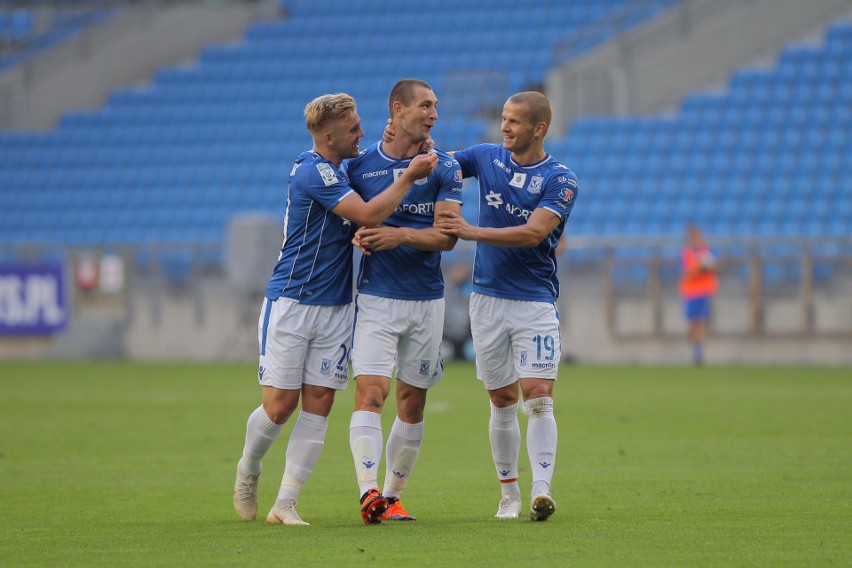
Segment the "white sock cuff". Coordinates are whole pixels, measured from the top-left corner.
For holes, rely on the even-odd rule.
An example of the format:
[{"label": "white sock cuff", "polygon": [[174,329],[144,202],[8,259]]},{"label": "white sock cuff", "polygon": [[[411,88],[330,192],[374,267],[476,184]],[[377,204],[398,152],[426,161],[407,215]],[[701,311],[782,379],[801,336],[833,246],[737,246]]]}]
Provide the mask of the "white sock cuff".
[{"label": "white sock cuff", "polygon": [[391,433],[395,434],[408,441],[418,441],[423,439],[424,421],[414,424],[404,423],[397,415],[392,427]]},{"label": "white sock cuff", "polygon": [[530,418],[536,418],[553,415],[553,399],[549,397],[540,397],[524,401],[524,405],[526,412]]},{"label": "white sock cuff", "polygon": [[511,422],[516,418],[519,405],[519,402],[507,407],[497,407],[491,402],[491,417],[497,421],[504,422]]},{"label": "white sock cuff", "polygon": [[279,432],[283,425],[281,424],[277,424],[271,420],[261,404],[253,413],[248,420],[251,421],[253,417],[256,425],[261,432],[274,435]]},{"label": "white sock cuff", "polygon": [[316,431],[326,432],[328,427],[328,418],[322,416],[301,411],[298,420],[302,425]]},{"label": "white sock cuff", "polygon": [[350,422],[350,429],[357,427],[367,427],[381,430],[381,416],[380,414],[368,411],[356,411],[353,412]]}]

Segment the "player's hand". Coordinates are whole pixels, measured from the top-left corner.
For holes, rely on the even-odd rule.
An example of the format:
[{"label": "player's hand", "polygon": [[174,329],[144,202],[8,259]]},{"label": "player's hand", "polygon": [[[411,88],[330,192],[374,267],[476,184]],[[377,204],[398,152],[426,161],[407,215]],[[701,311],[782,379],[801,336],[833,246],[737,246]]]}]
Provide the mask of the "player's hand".
[{"label": "player's hand", "polygon": [[393,227],[382,226],[374,228],[362,228],[356,233],[356,237],[360,237],[360,243],[364,248],[362,252],[366,251],[365,254],[369,254],[376,251],[389,250],[396,248],[402,243],[404,238],[403,231]]},{"label": "player's hand", "polygon": [[[383,132],[383,142],[390,143],[394,141],[396,132],[392,124],[392,120],[389,118]],[[419,146],[418,152],[427,152],[433,150],[435,146],[434,140],[430,136]]]},{"label": "player's hand", "polygon": [[371,254],[367,247],[364,244],[361,238],[361,234],[365,227],[360,227],[356,232],[351,241],[352,245],[356,248],[363,254],[368,256]]},{"label": "player's hand", "polygon": [[457,213],[449,211],[438,211],[435,215],[435,219],[434,226],[438,228],[442,234],[451,235],[464,240],[475,240],[475,228],[466,222],[462,216]]},{"label": "player's hand", "polygon": [[430,175],[439,162],[438,157],[434,152],[429,152],[427,153],[419,154],[413,158],[408,167],[403,175],[408,175],[413,180],[424,178]]},{"label": "player's hand", "polygon": [[383,134],[383,142],[387,143],[391,143],[395,138],[395,134],[396,132],[392,125],[392,120],[388,117],[387,123],[384,129]]}]

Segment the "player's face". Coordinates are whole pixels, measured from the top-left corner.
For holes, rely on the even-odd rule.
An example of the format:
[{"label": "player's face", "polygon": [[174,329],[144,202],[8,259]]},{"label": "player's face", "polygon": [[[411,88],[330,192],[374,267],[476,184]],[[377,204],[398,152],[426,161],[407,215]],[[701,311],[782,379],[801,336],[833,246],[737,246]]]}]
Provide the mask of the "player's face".
[{"label": "player's face", "polygon": [[526,105],[518,104],[507,102],[503,108],[501,128],[503,145],[506,150],[515,153],[524,153],[533,144],[534,138],[535,125],[529,120],[529,112]]},{"label": "player's face", "polygon": [[415,86],[413,92],[414,96],[410,105],[402,107],[402,115],[400,128],[416,142],[422,142],[427,139],[438,118],[437,107],[438,102],[436,96],[432,90],[421,86]]},{"label": "player's face", "polygon": [[360,151],[359,146],[359,141],[366,134],[362,131],[360,118],[357,113],[353,113],[350,117],[338,120],[330,129],[331,136],[334,150],[341,159],[353,158],[358,156]]}]

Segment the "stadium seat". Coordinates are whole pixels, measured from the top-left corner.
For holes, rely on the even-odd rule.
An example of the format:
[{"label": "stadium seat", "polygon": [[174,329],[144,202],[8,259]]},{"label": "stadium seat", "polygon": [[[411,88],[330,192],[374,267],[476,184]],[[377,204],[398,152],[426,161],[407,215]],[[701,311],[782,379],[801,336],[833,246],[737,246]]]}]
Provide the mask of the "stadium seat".
[{"label": "stadium seat", "polygon": [[[221,241],[228,213],[256,207],[282,209],[290,163],[309,143],[301,113],[307,101],[326,90],[346,90],[357,97],[367,142],[379,138],[386,115],[387,90],[400,74],[428,78],[439,95],[441,118],[434,134],[442,147],[455,150],[484,140],[489,123],[481,115],[498,107],[509,93],[540,84],[554,63],[552,47],[560,38],[592,25],[630,2],[543,2],[529,10],[506,0],[464,4],[441,0],[418,19],[400,19],[402,8],[389,2],[328,0],[350,14],[351,24],[328,38],[326,19],[315,16],[315,4],[306,0],[284,0],[287,20],[253,23],[240,43],[208,46],[192,64],[162,68],[153,75],[151,87],[116,90],[101,110],[67,113],[50,135],[0,133],[0,212],[35,188],[42,197],[31,205],[49,212],[49,229],[41,230],[31,217],[0,216],[0,235],[10,243],[53,235],[67,221],[56,205],[75,191],[87,198],[66,202],[72,215],[76,207],[116,213],[85,218],[93,229],[69,232],[73,242],[126,242]],[[548,137],[548,150],[578,172],[584,193],[569,224],[571,235],[678,235],[687,220],[742,235],[848,234],[852,189],[839,198],[840,187],[849,187],[852,111],[852,25],[837,22],[827,28],[825,46],[790,46],[779,53],[776,68],[732,72],[726,92],[695,93],[685,98],[674,116],[636,117],[579,117],[562,139]],[[810,216],[783,215],[783,205],[792,195],[813,193],[824,188],[827,198],[814,200]],[[387,48],[417,33],[431,57],[411,56],[402,64]],[[660,14],[672,1],[643,3],[626,22],[631,27]],[[479,202],[468,184],[465,190],[464,217],[474,222]],[[489,89],[473,93],[467,77],[490,77]],[[513,73],[491,74],[498,56],[504,66],[518,66]],[[122,204],[147,214],[119,215]],[[158,209],[179,210],[180,218],[158,213]],[[535,24],[519,30],[516,23],[520,17]],[[167,227],[177,220],[186,228],[176,232]],[[635,203],[628,198],[636,193],[648,198]],[[506,42],[511,33],[522,50]],[[334,73],[329,73],[329,58],[335,57]],[[445,70],[451,60],[456,74]],[[607,31],[593,41],[606,41]],[[169,259],[177,268],[187,263]]]}]

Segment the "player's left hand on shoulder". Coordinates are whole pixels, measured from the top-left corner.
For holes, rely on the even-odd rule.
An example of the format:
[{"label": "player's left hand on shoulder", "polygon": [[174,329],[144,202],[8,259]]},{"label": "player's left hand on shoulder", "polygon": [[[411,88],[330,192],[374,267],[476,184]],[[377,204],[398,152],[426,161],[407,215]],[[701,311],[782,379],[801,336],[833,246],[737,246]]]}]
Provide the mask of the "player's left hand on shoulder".
[{"label": "player's left hand on shoulder", "polygon": [[390,118],[387,118],[387,123],[383,131],[383,142],[387,143],[391,143],[395,139],[395,135],[396,131],[391,124],[392,122]]}]

